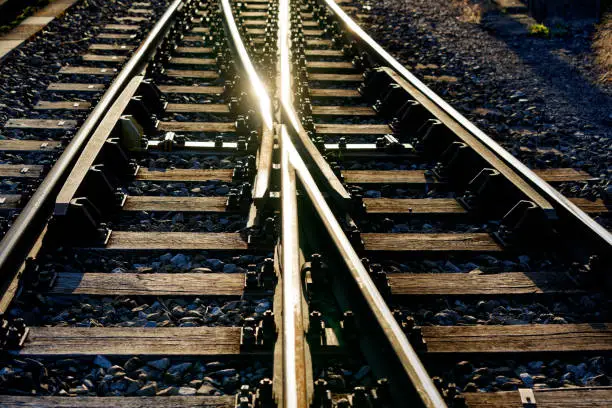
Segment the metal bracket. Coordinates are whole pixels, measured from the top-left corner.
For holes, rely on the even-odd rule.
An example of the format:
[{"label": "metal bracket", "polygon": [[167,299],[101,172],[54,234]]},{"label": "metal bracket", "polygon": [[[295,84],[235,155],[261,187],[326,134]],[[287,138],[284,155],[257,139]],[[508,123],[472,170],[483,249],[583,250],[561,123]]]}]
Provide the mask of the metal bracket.
[{"label": "metal bracket", "polygon": [[22,281],[26,284],[28,284],[35,288],[43,289],[42,288],[50,289],[55,285],[58,274],[56,271],[42,270],[41,272],[38,262],[33,257],[29,257],[25,260],[22,275]]},{"label": "metal bracket", "polygon": [[542,225],[544,221],[544,216],[541,208],[531,201],[521,200],[504,216],[497,232],[492,235],[504,246],[509,246],[516,242],[523,244],[527,242],[535,242],[536,239],[542,239],[541,235],[536,234],[538,231],[542,231]]},{"label": "metal bracket", "polygon": [[314,389],[313,402],[312,406],[319,407],[332,407],[332,396],[331,392],[328,388],[327,381],[321,378],[314,381]]},{"label": "metal bracket", "polygon": [[427,159],[431,159],[438,158],[451,143],[456,140],[456,138],[449,128],[436,119],[430,119],[423,124],[413,140],[413,144],[418,151],[422,152]]},{"label": "metal bracket", "polygon": [[524,408],[536,408],[537,404],[533,390],[530,388],[520,388],[518,389],[521,400],[521,402]]},{"label": "metal bracket", "polygon": [[381,264],[374,263],[369,266],[368,271],[370,277],[381,294],[384,298],[388,299],[391,293],[391,290],[387,274],[384,272]]},{"label": "metal bracket", "polygon": [[366,387],[358,386],[354,388],[353,393],[348,395],[351,407],[367,408],[372,408],[378,405],[376,399],[376,394],[373,389],[368,391]]},{"label": "metal bracket", "polygon": [[241,329],[240,342],[240,348],[242,349],[249,350],[253,348],[257,345],[257,329],[256,324],[253,318],[245,318],[244,325]]},{"label": "metal bracket", "polygon": [[372,70],[366,70],[364,74],[364,81],[358,89],[359,93],[368,100],[373,101],[377,99],[381,92],[381,90],[386,90],[390,83],[391,83],[391,79],[385,72],[380,69],[374,69]]},{"label": "metal bracket", "polygon": [[413,347],[416,351],[427,351],[427,345],[425,339],[423,338],[421,326],[417,326],[413,317],[411,316],[405,316],[401,311],[397,310],[393,312],[393,314],[396,320],[406,335],[409,341]]},{"label": "metal bracket", "polygon": [[350,344],[356,344],[358,337],[358,332],[354,314],[351,310],[349,310],[343,313],[343,320],[340,322],[342,331],[342,335],[346,341]]},{"label": "metal bracket", "polygon": [[264,289],[273,289],[276,284],[278,280],[275,270],[274,265],[274,260],[271,258],[266,258],[263,263],[258,274],[259,286]]},{"label": "metal bracket", "polygon": [[241,161],[237,161],[233,170],[232,177],[232,181],[237,182],[247,180],[248,176],[248,171],[246,165]]},{"label": "metal bracket", "polygon": [[391,129],[393,130],[394,134],[412,134],[416,132],[430,119],[432,119],[429,112],[419,102],[409,99],[398,109],[390,124]]},{"label": "metal bracket", "polygon": [[263,291],[268,291],[273,290],[277,282],[277,277],[274,268],[273,260],[270,258],[266,258],[263,265],[258,269],[256,264],[249,264],[247,267],[247,271],[245,275],[244,286],[245,294],[261,293]]},{"label": "metal bracket", "polygon": [[256,393],[255,402],[257,408],[266,408],[274,406],[272,385],[274,384],[270,378],[265,378],[259,381],[259,385]]},{"label": "metal bracket", "polygon": [[256,291],[260,288],[258,279],[257,274],[257,272],[251,269],[249,264],[249,269],[245,275],[244,284],[244,288],[245,292],[251,292]]},{"label": "metal bracket", "polygon": [[362,190],[358,188],[354,188],[349,192],[350,196],[351,208],[351,213],[356,217],[360,218],[365,216],[367,212],[366,206],[363,201],[363,197]]},{"label": "metal bracket", "polygon": [[362,239],[361,238],[361,231],[355,226],[350,228],[346,232],[346,234],[350,242],[355,249],[356,250],[364,250],[364,243]]},{"label": "metal bracket", "polygon": [[248,102],[248,94],[245,92],[241,92],[238,96],[234,96],[230,98],[228,105],[229,110],[232,115],[243,115],[248,112],[247,108]]},{"label": "metal bracket", "polygon": [[[315,285],[320,285],[324,283],[326,275],[327,265],[323,262],[320,254],[315,253],[312,254],[309,262],[304,262],[301,268],[301,275],[308,281]],[[312,291],[308,288],[307,292],[309,293]]]},{"label": "metal bracket", "polygon": [[133,96],[130,101],[125,111],[125,115],[129,115],[133,116],[143,129],[145,134],[152,135],[156,133],[159,122],[156,115],[149,110],[149,108],[141,96]]},{"label": "metal bracket", "polygon": [[393,117],[398,110],[397,106],[401,107],[412,101],[410,96],[401,86],[396,83],[390,83],[373,105],[373,110],[380,114],[382,114],[387,117]]},{"label": "metal bracket", "polygon": [[247,385],[242,385],[238,394],[236,394],[235,404],[235,408],[250,408],[254,407],[254,396],[252,392],[250,392],[250,387]]},{"label": "metal bracket", "polygon": [[325,141],[322,137],[317,137],[315,138],[311,138],[314,144],[317,149],[321,154],[325,154],[326,150]]},{"label": "metal bracket", "polygon": [[[444,181],[456,181],[462,173],[467,173],[467,165],[470,161],[469,146],[462,142],[452,142],[442,153],[434,169],[432,170],[437,179]],[[462,179],[466,178],[464,175]]]},{"label": "metal bracket", "polygon": [[109,171],[109,167],[103,164],[97,164],[90,167],[86,175],[83,183],[79,190],[79,194],[87,198],[98,210],[102,214],[112,213],[123,206],[128,196],[116,185],[116,180],[112,180],[113,178]]},{"label": "metal bracket", "polygon": [[235,76],[233,79],[229,79],[224,81],[222,95],[225,100],[231,99],[238,84],[239,78]]},{"label": "metal bracket", "polygon": [[264,244],[271,245],[274,243],[276,235],[276,221],[274,217],[269,217],[264,220],[263,226],[260,228],[255,228],[251,229],[248,233],[248,237],[247,241],[249,245],[257,245]]},{"label": "metal bracket", "polygon": [[137,94],[142,97],[143,102],[147,105],[148,109],[154,114],[162,114],[165,110],[168,103],[162,92],[160,90],[150,79],[146,79],[141,82],[137,91]]},{"label": "metal bracket", "polygon": [[397,153],[403,150],[404,150],[405,146],[394,136],[390,134],[388,134],[384,136],[385,145],[385,149],[387,153]]},{"label": "metal bracket", "polygon": [[9,350],[22,348],[29,333],[29,328],[25,324],[24,319],[18,318],[11,321],[3,318],[0,322],[0,350],[4,351]]},{"label": "metal bracket", "polygon": [[103,163],[107,165],[107,167],[116,178],[121,178],[125,176],[134,176],[138,173],[139,166],[134,159],[131,159],[127,151],[123,147],[119,138],[108,138],[105,142],[102,152],[103,152]]},{"label": "metal bracket", "polygon": [[[66,216],[62,217],[62,221],[54,225],[57,230],[57,233],[65,237],[65,239],[79,245],[99,245],[103,246],[107,244],[110,237],[111,231],[106,224],[100,222],[101,214],[98,208],[85,197],[77,197],[70,201],[69,207]],[[78,230],[77,234],[73,233]]]},{"label": "metal bracket", "polygon": [[320,312],[316,311],[312,311],[309,316],[309,325],[308,336],[312,339],[309,343],[313,346],[322,346],[326,344],[326,337],[325,324],[323,320]]},{"label": "metal bracket", "polygon": [[166,132],[163,139],[158,146],[159,150],[166,152],[171,152],[171,151],[184,148],[186,142],[185,137],[181,135],[177,135],[173,132]]},{"label": "metal bracket", "polygon": [[251,129],[248,121],[246,115],[237,115],[235,122],[235,134],[240,137],[240,136],[244,136],[248,135]]},{"label": "metal bracket", "polygon": [[250,183],[242,183],[238,188],[234,188],[230,189],[226,203],[226,207],[228,211],[236,211],[240,210],[244,211],[248,211],[250,205],[252,201],[252,191]]},{"label": "metal bracket", "polygon": [[[253,155],[249,155],[246,157],[245,168],[247,176],[247,177],[250,181],[253,180],[257,172],[256,157]],[[253,143],[249,143],[250,146]]]},{"label": "metal bracket", "polygon": [[501,193],[503,179],[500,173],[496,170],[489,168],[484,168],[470,181],[464,195],[458,198],[458,201],[469,211],[473,211],[477,209],[483,209]]},{"label": "metal bracket", "polygon": [[262,319],[258,324],[253,317],[244,318],[244,324],[241,329],[240,346],[242,350],[251,350],[255,348],[269,348],[273,347],[277,336],[276,326],[273,312],[271,310],[267,310],[262,314]]},{"label": "metal bracket", "polygon": [[144,131],[142,127],[132,115],[123,115],[118,122],[120,138],[123,147],[124,147],[129,151],[143,151],[147,149],[147,141],[144,136]]}]

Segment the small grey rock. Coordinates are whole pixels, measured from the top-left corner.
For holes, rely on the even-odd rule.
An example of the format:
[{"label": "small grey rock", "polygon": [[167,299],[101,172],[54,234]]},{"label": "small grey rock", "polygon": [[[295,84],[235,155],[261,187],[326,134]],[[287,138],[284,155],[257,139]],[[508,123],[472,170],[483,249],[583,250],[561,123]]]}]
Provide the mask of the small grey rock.
[{"label": "small grey rock", "polygon": [[198,388],[197,393],[199,395],[213,395],[217,390],[214,386],[208,383],[204,383]]},{"label": "small grey rock", "polygon": [[141,367],[144,364],[140,358],[136,357],[132,357],[125,363],[124,367],[127,372],[131,372],[136,370]]},{"label": "small grey rock", "polygon": [[235,273],[237,270],[237,265],[233,264],[225,264],[223,267],[223,272],[226,273]]},{"label": "small grey rock", "polygon": [[178,390],[178,395],[185,396],[191,396],[196,394],[196,389],[191,387],[180,387]]},{"label": "small grey rock", "polygon": [[112,367],[112,363],[106,358],[103,356],[99,355],[95,357],[94,363],[95,365],[101,367],[105,369],[108,369]]},{"label": "small grey rock", "polygon": [[168,373],[177,376],[181,376],[186,372],[192,367],[192,363],[186,362],[187,363],[183,363],[172,366],[167,370]]},{"label": "small grey rock", "polygon": [[222,369],[210,374],[212,376],[218,376],[227,377],[235,375],[237,373],[236,369],[232,368],[228,368],[226,369]]},{"label": "small grey rock", "polygon": [[141,396],[155,396],[157,392],[157,384],[156,382],[152,382],[140,388],[136,393],[136,395]]},{"label": "small grey rock", "polygon": [[157,396],[171,396],[178,395],[178,387],[172,386],[171,386],[157,392],[156,395]]},{"label": "small grey rock", "polygon": [[161,359],[148,362],[147,365],[156,369],[162,371],[166,370],[170,365],[170,360],[167,358],[163,358]]},{"label": "small grey rock", "polygon": [[528,373],[521,373],[519,376],[522,382],[529,388],[533,388],[534,384],[534,380],[530,374]]}]

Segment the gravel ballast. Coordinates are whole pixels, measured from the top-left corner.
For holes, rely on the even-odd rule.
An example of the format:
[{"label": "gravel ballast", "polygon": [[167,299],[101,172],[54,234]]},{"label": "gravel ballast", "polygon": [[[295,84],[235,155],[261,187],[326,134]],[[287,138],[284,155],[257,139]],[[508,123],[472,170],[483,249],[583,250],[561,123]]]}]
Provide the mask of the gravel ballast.
[{"label": "gravel ballast", "polygon": [[202,396],[234,394],[244,384],[254,387],[263,379],[271,377],[272,371],[268,361],[259,361],[248,363],[237,361],[210,361],[199,359],[161,358],[147,359],[136,356],[129,358],[120,358],[100,355],[93,358],[48,360],[27,358],[22,360],[16,359],[3,362],[0,371],[0,392],[11,395],[58,396],[130,396]]},{"label": "gravel ballast", "polygon": [[465,360],[457,362],[453,368],[439,374],[443,384],[455,384],[457,392],[487,392],[510,391],[520,388],[531,388],[536,389],[585,387],[596,386],[608,386],[612,377],[612,360],[602,356],[594,356],[592,357],[576,358],[564,360],[558,359],[549,359],[521,361],[513,360],[480,361],[476,362]]}]

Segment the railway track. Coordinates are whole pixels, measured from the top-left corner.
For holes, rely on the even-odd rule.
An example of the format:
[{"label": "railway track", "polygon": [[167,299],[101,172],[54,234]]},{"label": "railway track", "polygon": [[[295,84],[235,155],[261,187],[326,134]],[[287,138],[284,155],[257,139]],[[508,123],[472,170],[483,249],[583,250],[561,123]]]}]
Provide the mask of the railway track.
[{"label": "railway track", "polygon": [[[135,49],[134,21],[121,20],[95,41],[83,59],[91,65],[63,67],[64,74],[100,77],[112,70],[113,82],[71,80],[50,85],[51,90],[75,95],[95,89],[104,92],[82,123],[26,117],[9,124],[19,129],[35,125],[48,131],[74,127],[74,136],[0,242],[2,337],[1,401],[4,406],[398,407],[403,406],[609,406],[612,402],[609,279],[610,234],[580,209],[592,212],[595,205],[565,198],[548,184],[591,176],[567,168],[534,174],[440,99],[377,45],[343,10],[358,14],[361,5],[327,1],[200,1],[172,0]],[[152,20],[149,2],[129,6],[138,21]],[[79,108],[72,99],[38,102],[43,107]],[[11,144],[43,145],[23,134]]]},{"label": "railway track", "polygon": [[[65,37],[66,44],[82,50],[82,54],[75,58],[73,53],[61,51],[50,69],[46,66],[41,69],[36,68],[41,62],[39,54],[32,57],[32,70],[47,72],[48,77],[36,72],[30,79],[32,85],[26,88],[19,83],[21,72],[14,78],[6,77],[14,88],[12,92],[16,98],[26,101],[27,109],[19,109],[24,105],[17,104],[12,112],[20,112],[16,117],[8,118],[1,129],[0,154],[3,162],[0,166],[0,179],[2,183],[0,194],[0,210],[2,214],[0,235],[4,235],[18,214],[23,211],[32,195],[65,149],[69,151],[56,167],[64,170],[69,159],[74,159],[74,153],[83,145],[83,132],[74,137],[81,125],[87,129],[85,121],[100,100],[103,94],[127,60],[127,53],[137,48],[152,25],[150,18],[158,14],[161,8],[159,2],[145,3],[135,2],[131,5],[119,5],[103,11],[97,27],[91,27],[93,39],[88,47],[84,47],[83,38]],[[40,29],[39,25],[29,24],[17,32]],[[116,45],[113,41],[124,41],[123,45]],[[57,7],[62,9],[66,6],[62,4]],[[117,55],[108,56],[109,51]],[[50,173],[56,176],[57,170]],[[36,17],[44,20],[48,17]],[[82,33],[86,38],[89,33]],[[99,111],[93,118],[99,116]]]}]

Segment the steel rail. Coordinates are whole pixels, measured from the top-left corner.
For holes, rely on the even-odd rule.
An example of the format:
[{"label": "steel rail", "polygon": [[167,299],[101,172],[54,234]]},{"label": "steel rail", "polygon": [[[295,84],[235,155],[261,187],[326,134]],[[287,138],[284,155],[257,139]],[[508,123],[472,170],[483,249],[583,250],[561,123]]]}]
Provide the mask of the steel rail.
[{"label": "steel rail", "polygon": [[325,3],[347,28],[365,44],[369,47],[372,52],[382,61],[390,66],[407,81],[475,137],[491,150],[524,179],[538,189],[542,193],[572,216],[609,246],[612,246],[612,234],[569,200],[548,183],[541,178],[521,162],[452,107],[410,72],[386,51],[374,40],[356,23],[348,16],[334,0],[319,0]]},{"label": "steel rail", "polygon": [[446,407],[446,404],[401,328],[393,316],[389,308],[364,267],[359,257],[338,222],[301,157],[293,145],[287,132],[283,132],[281,142],[288,151],[289,161],[295,170],[305,190],[333,241],[350,273],[364,298],[391,345],[402,366],[415,388],[425,407]]},{"label": "steel rail", "polygon": [[224,18],[224,22],[229,32],[230,45],[234,50],[238,57],[238,61],[242,66],[243,71],[246,73],[248,81],[252,89],[259,104],[260,113],[263,120],[264,130],[273,130],[273,117],[271,100],[267,92],[264,84],[259,77],[249,57],[236,24],[234,18],[229,0],[220,0],[220,7]]},{"label": "steel rail", "polygon": [[[288,152],[289,162],[294,168],[303,186],[333,241],[340,253],[342,258],[365,300],[390,343],[406,374],[414,386],[425,407],[446,407],[446,404],[401,328],[393,316],[385,301],[376,287],[326,201],[305,163],[293,144],[287,131],[284,126],[281,135],[281,143],[283,150]],[[289,35],[289,0],[280,0],[279,7],[279,47],[281,66],[281,103],[284,118],[288,118],[295,132],[299,132],[302,128],[293,104],[291,85],[291,73]]]},{"label": "steel rail", "polygon": [[[281,196],[282,224],[281,230],[282,300],[282,374],[283,382],[281,407],[286,408],[308,408],[309,404],[306,370],[306,350],[304,324],[302,305],[301,277],[299,257],[298,222],[295,172],[289,164],[287,151],[281,147]],[[220,0],[221,8],[234,50],[259,103],[260,113],[263,119],[264,131],[273,131],[274,123],[271,100],[249,57],[234,20],[229,0]]]},{"label": "steel rail", "polygon": [[[237,62],[241,65],[241,69],[246,75],[252,92],[251,96],[257,101],[263,124],[262,134],[259,157],[264,157],[271,158],[273,145],[271,141],[267,143],[264,142],[264,137],[268,140],[273,137],[274,125],[273,127],[274,120],[271,100],[249,57],[234,19],[233,14],[229,0],[219,0],[219,6],[223,16],[224,25],[228,32],[229,45],[238,58]],[[259,159],[257,164],[258,170],[252,190],[254,199],[256,201],[265,199],[269,190],[270,179],[272,170],[272,164],[271,160],[264,165]],[[268,149],[268,152],[263,152],[263,149]]]},{"label": "steel rail", "polygon": [[[283,334],[283,408],[306,408],[310,407],[306,370],[306,346],[304,322],[304,315],[302,307],[302,286],[299,255],[298,220],[296,180],[295,170],[289,161],[289,149],[282,145],[281,154],[281,167],[282,231],[281,235],[282,243],[282,268]],[[283,136],[287,135],[285,125],[281,125],[281,144],[290,143],[290,139]]]},{"label": "steel rail", "polygon": [[[280,130],[281,161],[282,239],[283,261],[282,265],[283,275],[283,375],[283,408],[305,408],[309,406],[308,384],[306,384],[305,331],[303,324],[303,319],[301,285],[301,275],[299,257],[297,196],[295,171],[289,162],[289,148],[291,141],[283,135],[287,134],[286,125],[281,125]],[[283,68],[288,61],[289,37],[289,0],[280,0],[279,4],[278,19],[278,47],[279,59],[277,76],[280,83],[281,102],[291,89],[291,79]],[[296,116],[289,120],[297,120]],[[287,390],[292,390],[289,396]]]},{"label": "steel rail", "polygon": [[279,8],[278,47],[280,55],[280,100],[283,121],[288,121],[292,130],[308,154],[321,178],[325,178],[329,187],[329,192],[333,193],[332,198],[336,200],[338,204],[345,205],[350,199],[350,195],[334,174],[331,168],[325,159],[321,155],[303,127],[295,110],[293,104],[290,53],[290,27],[289,0],[279,0]]},{"label": "steel rail", "polygon": [[36,238],[42,229],[45,220],[51,213],[53,199],[89,138],[98,126],[106,112],[132,78],[143,70],[147,62],[165,35],[178,11],[182,9],[185,0],[175,0],[168,8],[112,83],[85,121],[23,209],[10,229],[0,243],[0,276],[2,276],[2,285],[7,285],[6,279],[12,280]]}]

